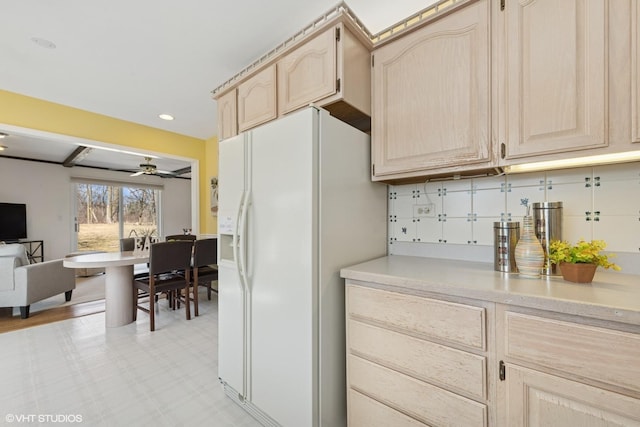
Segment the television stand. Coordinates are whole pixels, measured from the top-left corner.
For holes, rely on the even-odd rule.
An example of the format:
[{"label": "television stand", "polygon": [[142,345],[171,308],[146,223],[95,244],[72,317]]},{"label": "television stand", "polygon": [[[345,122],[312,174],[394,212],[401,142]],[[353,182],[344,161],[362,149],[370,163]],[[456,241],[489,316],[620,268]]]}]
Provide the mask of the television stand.
[{"label": "television stand", "polygon": [[21,240],[17,242],[22,244],[26,247],[27,256],[32,263],[43,262],[44,260],[44,255],[43,240]]}]

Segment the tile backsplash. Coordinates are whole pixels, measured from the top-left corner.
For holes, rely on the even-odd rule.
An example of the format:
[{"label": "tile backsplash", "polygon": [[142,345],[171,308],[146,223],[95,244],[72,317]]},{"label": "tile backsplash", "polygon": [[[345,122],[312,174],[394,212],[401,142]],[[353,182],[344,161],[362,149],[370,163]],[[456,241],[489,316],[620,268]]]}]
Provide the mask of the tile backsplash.
[{"label": "tile backsplash", "polygon": [[389,231],[389,253],[418,254],[422,252],[421,244],[434,244],[441,245],[439,249],[448,252],[462,249],[459,245],[493,247],[493,222],[498,221],[521,221],[526,209],[521,204],[521,199],[528,198],[529,203],[542,202],[563,202],[563,239],[570,241],[600,239],[607,241],[607,251],[640,255],[640,162],[514,175],[440,181],[426,181],[426,183],[388,186]]}]

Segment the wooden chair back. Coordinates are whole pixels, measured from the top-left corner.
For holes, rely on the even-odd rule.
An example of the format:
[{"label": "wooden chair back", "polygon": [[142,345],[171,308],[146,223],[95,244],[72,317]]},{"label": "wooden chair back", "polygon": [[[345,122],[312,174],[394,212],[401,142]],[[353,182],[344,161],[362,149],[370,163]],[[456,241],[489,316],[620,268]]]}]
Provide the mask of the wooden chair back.
[{"label": "wooden chair back", "polygon": [[200,267],[210,265],[217,265],[217,238],[208,238],[206,239],[199,239],[194,241],[193,264],[194,267]]},{"label": "wooden chair back", "polygon": [[165,237],[165,241],[185,241],[183,240],[190,241],[195,241],[197,237],[196,235],[174,234],[176,235],[169,235]]}]

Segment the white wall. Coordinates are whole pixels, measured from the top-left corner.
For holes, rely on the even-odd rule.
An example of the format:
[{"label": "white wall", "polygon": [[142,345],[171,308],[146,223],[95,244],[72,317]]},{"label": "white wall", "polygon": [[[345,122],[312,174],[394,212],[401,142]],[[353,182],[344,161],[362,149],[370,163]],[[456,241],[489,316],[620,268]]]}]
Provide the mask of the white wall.
[{"label": "white wall", "polygon": [[191,192],[191,181],[184,179],[177,179],[169,178],[160,180],[164,186],[162,201],[162,229],[163,235],[182,234],[184,228],[191,228],[195,231],[195,225],[192,224],[191,207],[192,209]]},{"label": "white wall", "polygon": [[61,258],[71,251],[73,226],[71,177],[84,177],[116,181],[134,182],[146,182],[164,186],[163,197],[162,228],[164,234],[181,233],[183,228],[191,225],[191,181],[186,179],[166,179],[146,176],[133,178],[126,173],[78,167],[68,168],[55,164],[0,158],[0,202],[27,203],[27,221],[28,239],[44,240],[44,254],[45,260]]},{"label": "white wall", "polygon": [[[521,221],[526,209],[519,203],[522,198],[528,198],[530,202],[563,202],[563,239],[571,241],[598,239],[607,241],[607,251],[616,253],[615,262],[623,267],[623,272],[640,274],[640,163],[623,164],[474,179],[441,181],[389,187],[389,254],[395,254],[451,258],[493,262],[493,222],[498,221]],[[432,216],[419,216],[417,208],[432,204],[435,208]]]}]

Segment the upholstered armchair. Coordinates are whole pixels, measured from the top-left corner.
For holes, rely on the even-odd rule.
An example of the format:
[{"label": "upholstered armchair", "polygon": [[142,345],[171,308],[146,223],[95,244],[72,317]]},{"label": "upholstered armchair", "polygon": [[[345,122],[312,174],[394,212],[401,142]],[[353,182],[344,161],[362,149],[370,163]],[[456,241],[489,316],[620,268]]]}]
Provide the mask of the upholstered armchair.
[{"label": "upholstered armchair", "polygon": [[31,304],[64,292],[66,301],[70,301],[72,292],[75,287],[75,273],[74,269],[63,267],[63,260],[54,260],[30,264],[27,255],[25,247],[21,244],[0,244],[0,307],[20,307],[21,316],[24,320],[29,317],[29,309]]}]

